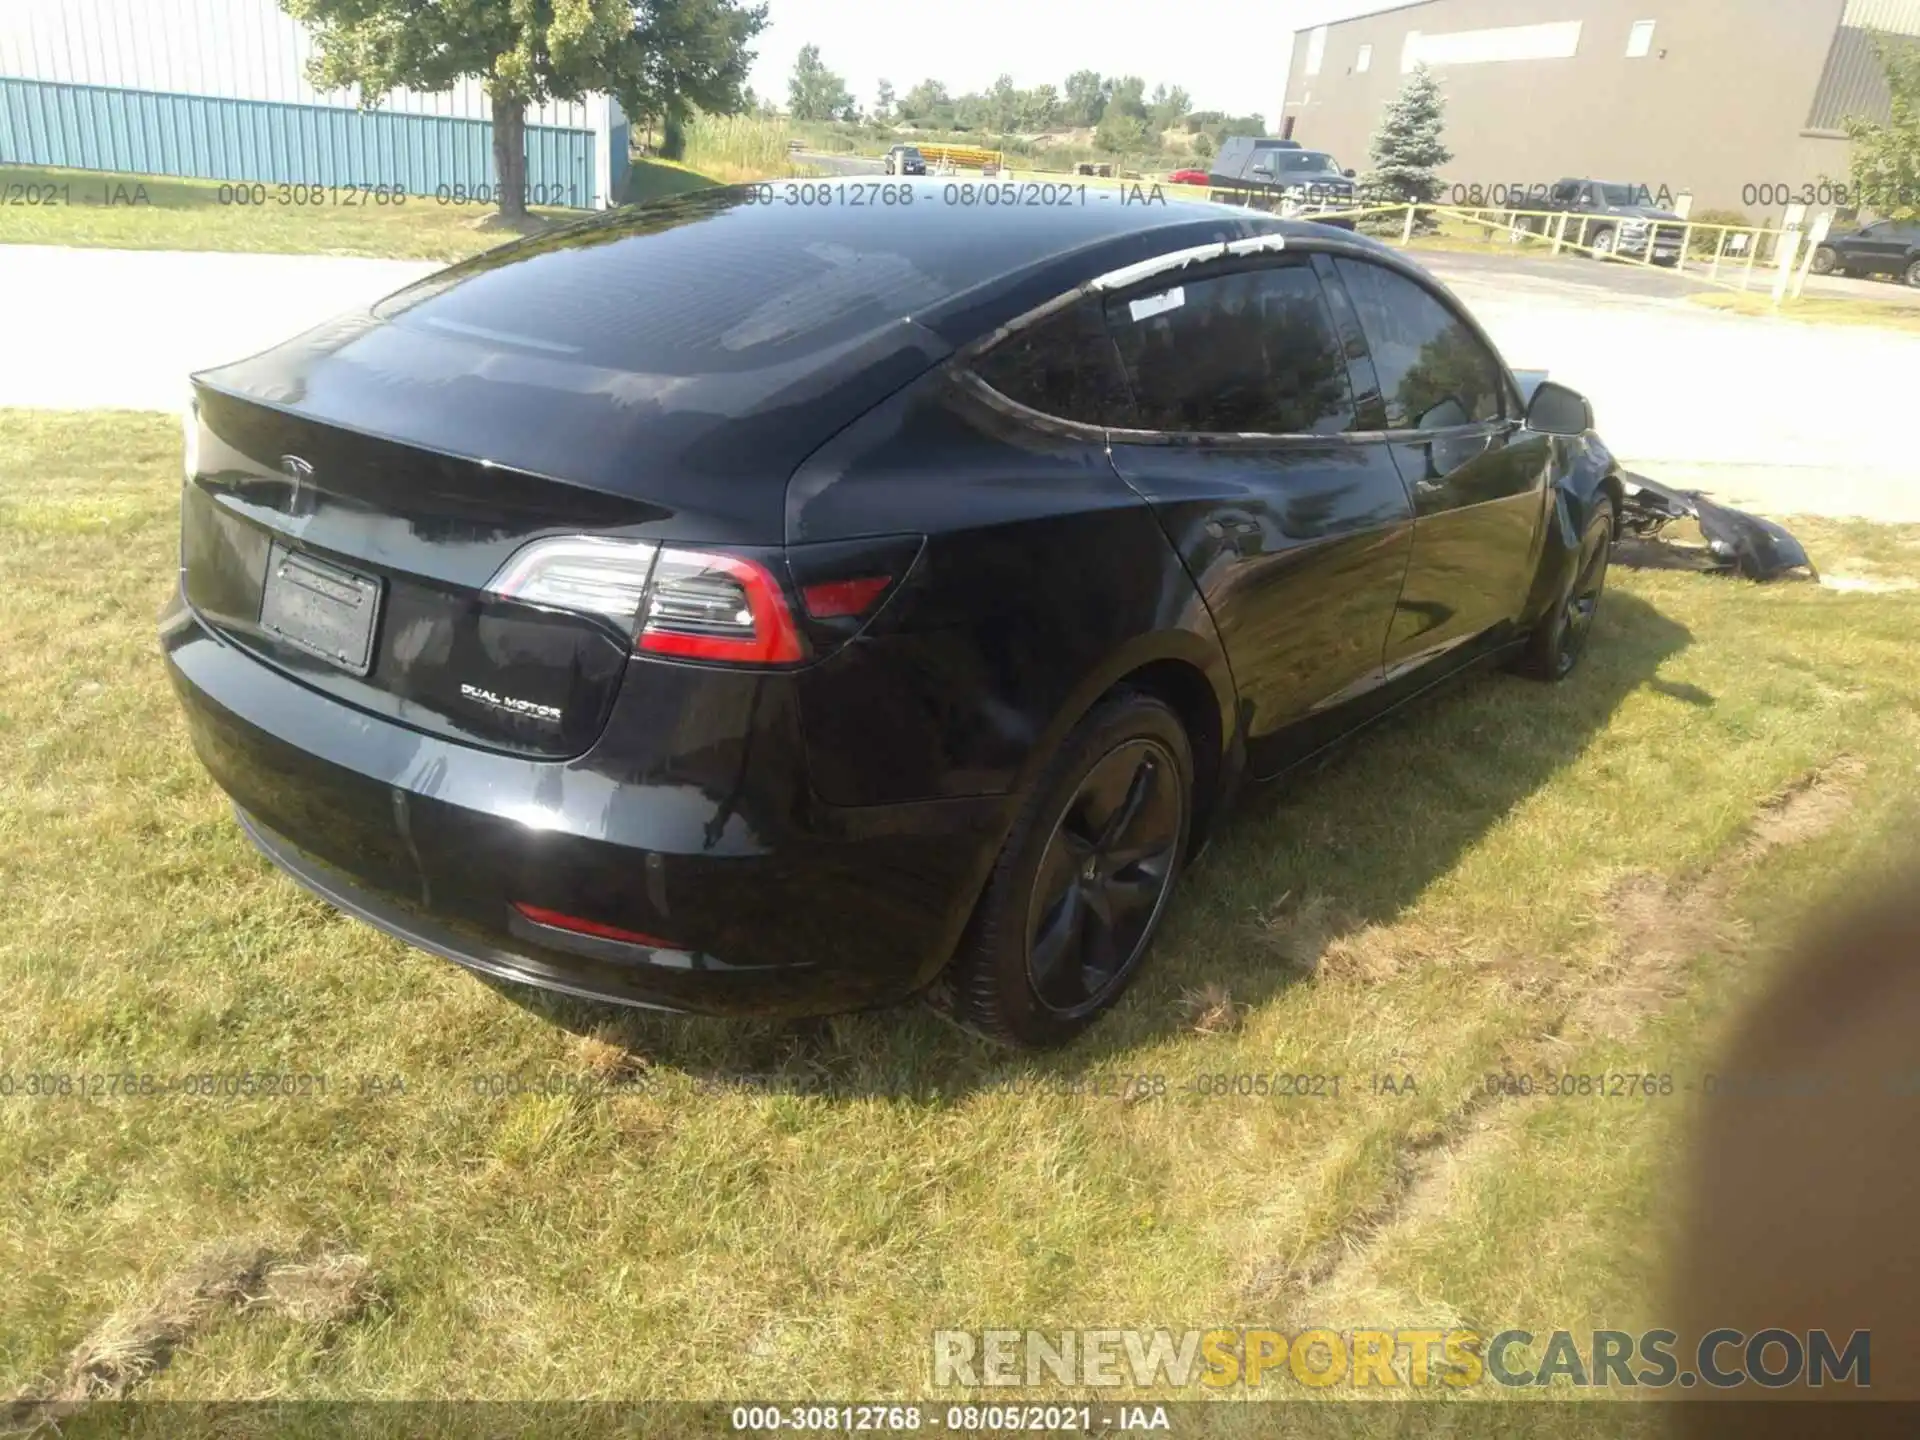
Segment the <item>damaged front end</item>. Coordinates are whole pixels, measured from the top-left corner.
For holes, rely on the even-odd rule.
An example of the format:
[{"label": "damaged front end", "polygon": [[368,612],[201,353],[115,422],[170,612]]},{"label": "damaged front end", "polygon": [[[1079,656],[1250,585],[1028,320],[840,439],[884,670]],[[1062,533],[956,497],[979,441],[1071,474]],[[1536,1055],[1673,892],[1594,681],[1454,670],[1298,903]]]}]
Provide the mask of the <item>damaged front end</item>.
[{"label": "damaged front end", "polygon": [[[1621,518],[1623,552],[1617,556],[1623,563],[1735,573],[1755,581],[1768,581],[1803,569],[1815,581],[1819,576],[1803,547],[1787,530],[1772,521],[1715,503],[1696,491],[1675,490],[1631,472],[1624,475],[1625,495]],[[1680,545],[1662,534],[1675,522],[1690,519],[1696,523],[1705,545]]]}]

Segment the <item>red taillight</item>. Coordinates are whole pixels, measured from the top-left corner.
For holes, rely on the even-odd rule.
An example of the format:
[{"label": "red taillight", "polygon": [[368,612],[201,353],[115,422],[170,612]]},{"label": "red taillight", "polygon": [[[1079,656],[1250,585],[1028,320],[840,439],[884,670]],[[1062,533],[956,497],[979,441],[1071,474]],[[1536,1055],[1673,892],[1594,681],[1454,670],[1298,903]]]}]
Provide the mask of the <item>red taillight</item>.
[{"label": "red taillight", "polygon": [[892,576],[881,575],[806,585],[801,592],[804,606],[809,616],[815,619],[851,618],[863,615],[892,583]]},{"label": "red taillight", "polygon": [[573,536],[535,541],[514,554],[487,585],[490,592],[525,602],[602,616],[630,635],[637,650],[658,655],[751,664],[786,664],[804,660],[808,653],[778,581],[766,566],[746,557],[627,539]]},{"label": "red taillight", "polygon": [[641,651],[680,657],[762,664],[791,663],[804,658],[804,647],[778,583],[766,568],[749,559],[713,552],[663,547],[653,572],[636,642]]},{"label": "red taillight", "polygon": [[660,949],[673,950],[679,948],[671,941],[649,934],[607,924],[520,902],[514,902],[513,908],[526,919],[535,923],[580,934]]}]

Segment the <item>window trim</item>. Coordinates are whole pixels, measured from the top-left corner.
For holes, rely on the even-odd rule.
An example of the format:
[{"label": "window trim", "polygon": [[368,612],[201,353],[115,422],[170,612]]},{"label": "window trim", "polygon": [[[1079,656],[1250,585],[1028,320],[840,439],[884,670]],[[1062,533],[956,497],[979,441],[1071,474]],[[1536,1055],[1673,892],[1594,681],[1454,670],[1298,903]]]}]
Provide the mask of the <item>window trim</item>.
[{"label": "window trim", "polygon": [[[1030,309],[960,347],[940,365],[957,384],[980,399],[1033,425],[1073,438],[1137,445],[1203,445],[1214,448],[1312,450],[1370,445],[1426,443],[1437,438],[1465,438],[1469,433],[1512,434],[1525,428],[1525,407],[1521,390],[1499,348],[1470,314],[1423,276],[1333,237],[1288,245],[1284,234],[1273,234],[1190,247],[1097,276]],[[1291,432],[1166,431],[1077,420],[1033,408],[993,387],[975,368],[980,358],[1014,335],[1094,296],[1104,305],[1164,288],[1170,274],[1181,271],[1181,283],[1290,263],[1306,263],[1321,285],[1336,339],[1347,362],[1349,397],[1357,402],[1352,365],[1330,289],[1337,285],[1352,311],[1365,365],[1378,368],[1349,292],[1333,263],[1342,259],[1375,266],[1406,279],[1439,304],[1493,356],[1502,384],[1502,417],[1444,430],[1394,428],[1321,434]],[[1131,381],[1109,326],[1105,335],[1131,400]]]}]

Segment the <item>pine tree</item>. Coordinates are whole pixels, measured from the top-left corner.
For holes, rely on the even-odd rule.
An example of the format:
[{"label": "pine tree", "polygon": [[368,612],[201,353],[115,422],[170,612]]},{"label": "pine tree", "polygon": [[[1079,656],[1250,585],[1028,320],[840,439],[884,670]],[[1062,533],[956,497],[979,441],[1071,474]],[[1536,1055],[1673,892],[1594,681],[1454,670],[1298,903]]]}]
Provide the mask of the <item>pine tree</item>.
[{"label": "pine tree", "polygon": [[[1415,68],[1399,95],[1389,103],[1369,149],[1372,166],[1361,182],[1362,205],[1433,204],[1443,189],[1438,170],[1454,158],[1442,142],[1445,103],[1438,83],[1423,62]],[[1435,222],[1424,215],[1419,228],[1432,228]]]}]

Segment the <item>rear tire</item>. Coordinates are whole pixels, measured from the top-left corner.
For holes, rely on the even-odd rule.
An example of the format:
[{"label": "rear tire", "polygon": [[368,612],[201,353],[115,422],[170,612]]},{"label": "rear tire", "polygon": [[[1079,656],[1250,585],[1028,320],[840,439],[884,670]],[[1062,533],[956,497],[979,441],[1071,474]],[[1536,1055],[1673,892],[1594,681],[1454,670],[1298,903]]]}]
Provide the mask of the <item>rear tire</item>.
[{"label": "rear tire", "polygon": [[1588,522],[1570,579],[1549,610],[1534,627],[1514,667],[1517,673],[1545,681],[1562,681],[1574,671],[1585,651],[1605,584],[1615,526],[1613,507],[1606,503]]},{"label": "rear tire", "polygon": [[1025,799],[951,965],[926,996],[935,1009],[972,1033],[1013,1048],[1036,1049],[1064,1044],[1115,1003],[1137,974],[1179,878],[1192,827],[1194,772],[1191,745],[1178,715],[1157,697],[1122,688],[1103,700],[1070,733]]},{"label": "rear tire", "polygon": [[1915,259],[1907,268],[1905,272],[1905,280],[1908,285],[1915,288],[1920,288],[1920,259]]}]

